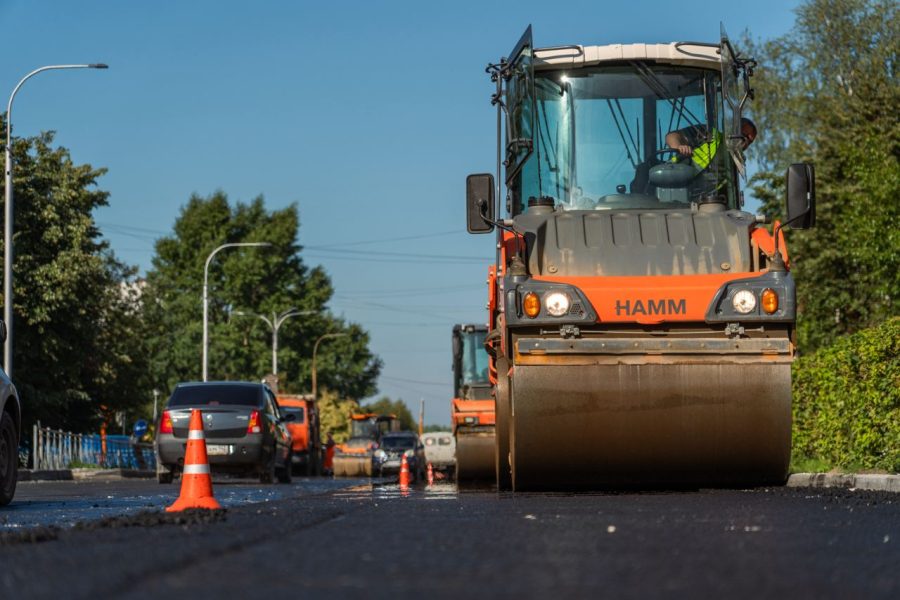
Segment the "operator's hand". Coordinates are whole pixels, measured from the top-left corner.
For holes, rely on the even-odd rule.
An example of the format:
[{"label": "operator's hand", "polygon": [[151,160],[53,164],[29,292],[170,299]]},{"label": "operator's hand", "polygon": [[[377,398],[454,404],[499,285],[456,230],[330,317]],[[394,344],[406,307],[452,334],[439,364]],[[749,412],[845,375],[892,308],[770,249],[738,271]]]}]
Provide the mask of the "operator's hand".
[{"label": "operator's hand", "polygon": [[674,147],[674,149],[678,151],[680,155],[687,156],[691,156],[693,151],[690,145],[682,144]]}]

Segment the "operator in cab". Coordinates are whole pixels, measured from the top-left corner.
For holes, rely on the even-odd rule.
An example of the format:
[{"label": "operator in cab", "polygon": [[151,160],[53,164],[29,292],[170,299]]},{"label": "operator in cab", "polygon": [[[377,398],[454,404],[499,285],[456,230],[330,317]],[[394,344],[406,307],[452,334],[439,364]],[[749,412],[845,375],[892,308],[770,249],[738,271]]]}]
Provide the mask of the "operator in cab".
[{"label": "operator in cab", "polygon": [[[722,134],[714,128],[712,137],[708,135],[708,131],[706,125],[695,125],[669,132],[666,136],[665,140],[668,147],[675,150],[684,157],[690,156],[694,164],[701,170],[706,169],[716,156],[719,147],[722,143]],[[757,135],[757,129],[754,123],[748,118],[741,118],[742,150],[746,150],[755,139]]]}]

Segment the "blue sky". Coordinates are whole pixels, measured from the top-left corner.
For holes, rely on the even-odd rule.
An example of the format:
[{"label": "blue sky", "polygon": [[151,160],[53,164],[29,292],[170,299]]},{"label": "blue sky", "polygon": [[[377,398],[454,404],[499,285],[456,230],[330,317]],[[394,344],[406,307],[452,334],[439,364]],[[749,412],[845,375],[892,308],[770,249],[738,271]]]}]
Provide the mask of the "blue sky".
[{"label": "blue sky", "polygon": [[180,209],[193,192],[205,195],[221,188],[234,201],[246,201],[263,194],[270,209],[297,202],[301,216],[300,238],[306,263],[324,265],[337,290],[330,308],[372,332],[372,348],[385,362],[379,393],[403,398],[416,413],[420,398],[426,400],[426,421],[448,423],[452,390],[449,335],[453,323],[485,321],[485,278],[493,237],[465,234],[464,181],[467,173],[493,171],[495,113],[488,103],[492,88],[483,67],[508,52],[528,23],[533,25],[536,46],[677,41],[716,41],[721,20],[735,39],[745,28],[757,39],[782,35],[793,25],[795,1],[719,2],[698,1],[564,2],[336,2],[326,3],[218,0],[131,2],[116,0],[0,0],[4,55],[0,65],[0,97],[4,105],[19,78],[45,64],[107,62],[109,71],[80,70],[43,73],[30,80],[17,95],[13,112],[14,134],[24,136],[55,129],[57,143],[70,149],[75,161],[109,168],[99,185],[110,192],[110,206],[99,210],[95,218],[121,260],[149,269],[155,239],[169,233]]}]

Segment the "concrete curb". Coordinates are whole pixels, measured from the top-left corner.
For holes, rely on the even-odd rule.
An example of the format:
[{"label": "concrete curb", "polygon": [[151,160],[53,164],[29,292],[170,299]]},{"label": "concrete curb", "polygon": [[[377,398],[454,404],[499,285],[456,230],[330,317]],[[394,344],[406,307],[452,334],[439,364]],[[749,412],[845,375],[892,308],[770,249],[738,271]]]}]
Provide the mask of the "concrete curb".
[{"label": "concrete curb", "polygon": [[839,474],[817,473],[797,473],[791,475],[786,483],[787,487],[799,487],[822,488],[837,487],[841,488],[900,493],[900,475],[866,474]]},{"label": "concrete curb", "polygon": [[41,470],[19,469],[18,474],[18,481],[82,481],[86,480],[97,481],[116,481],[135,478],[152,478],[156,476],[155,471],[149,470],[117,469],[93,469],[77,468],[75,469],[49,470]]}]

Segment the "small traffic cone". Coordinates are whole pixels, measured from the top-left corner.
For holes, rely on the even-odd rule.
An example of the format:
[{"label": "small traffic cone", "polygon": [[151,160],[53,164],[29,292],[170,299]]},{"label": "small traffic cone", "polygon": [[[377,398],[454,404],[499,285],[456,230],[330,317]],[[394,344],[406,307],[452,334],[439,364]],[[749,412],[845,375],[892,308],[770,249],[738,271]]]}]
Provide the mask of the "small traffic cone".
[{"label": "small traffic cone", "polygon": [[401,488],[408,488],[410,483],[410,475],[409,468],[406,456],[407,455],[403,454],[401,462],[401,467],[399,477],[399,484]]},{"label": "small traffic cone", "polygon": [[427,466],[427,482],[428,486],[433,486],[434,482],[434,473],[432,463],[429,462]]},{"label": "small traffic cone", "polygon": [[202,421],[201,411],[196,409],[191,412],[188,440],[185,455],[182,477],[182,485],[179,498],[170,506],[166,508],[166,512],[176,512],[194,508],[211,509],[221,509],[220,505],[213,496],[213,492]]}]

